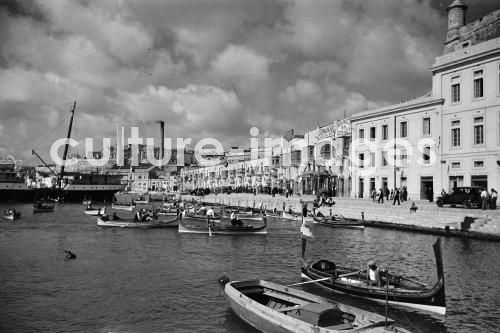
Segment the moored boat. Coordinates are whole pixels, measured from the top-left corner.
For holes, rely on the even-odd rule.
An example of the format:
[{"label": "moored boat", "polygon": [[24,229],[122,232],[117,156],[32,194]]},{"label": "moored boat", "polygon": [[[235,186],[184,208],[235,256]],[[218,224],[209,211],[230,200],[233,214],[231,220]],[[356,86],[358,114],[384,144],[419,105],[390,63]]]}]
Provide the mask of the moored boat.
[{"label": "moored boat", "polygon": [[330,217],[313,215],[314,223],[334,227],[355,228],[364,229],[364,222],[354,219],[348,219],[339,214],[335,214]]},{"label": "moored boat", "polygon": [[178,227],[178,216],[170,219],[161,219],[163,220],[156,219],[145,221],[140,221],[136,219],[110,218],[107,215],[97,218],[97,225],[103,227],[109,227],[132,228],[173,228]]},{"label": "moored boat", "polygon": [[264,223],[263,225],[255,226],[244,223],[244,219],[240,224],[227,224],[219,221],[210,219],[210,224],[207,224],[207,220],[190,219],[190,217],[182,217],[179,222],[179,226],[178,231],[181,233],[189,233],[212,234],[241,235],[267,235],[267,223],[265,218],[263,219]]},{"label": "moored boat", "polygon": [[19,219],[21,215],[21,212],[17,211],[14,209],[11,209],[4,211],[1,213],[1,217],[4,219],[11,220],[13,221]]},{"label": "moored boat", "polygon": [[104,215],[106,211],[106,207],[105,206],[100,209],[95,208],[88,205],[88,206],[84,211],[85,215],[96,216],[100,215]]},{"label": "moored boat", "polygon": [[115,203],[112,203],[112,209],[128,211],[133,211],[135,207],[133,204],[128,205]]},{"label": "moored boat", "polygon": [[395,326],[393,320],[380,315],[326,299],[306,292],[263,280],[237,281],[232,282],[225,276],[218,281],[223,286],[226,301],[236,315],[253,327],[263,332],[299,332],[322,333],[347,332],[368,332],[375,333],[390,332],[409,333],[409,331]]},{"label": "moored boat", "polygon": [[49,203],[42,201],[37,201],[34,205],[34,213],[51,212],[55,211],[54,210],[54,205],[53,203]]},{"label": "moored boat", "polygon": [[385,302],[387,296],[389,304],[408,307],[444,315],[446,311],[445,286],[440,241],[439,237],[435,244],[433,245],[436,261],[438,281],[432,286],[403,276],[381,273],[381,278],[384,284],[389,280],[389,288],[368,285],[368,280],[365,272],[360,272],[359,269],[338,266],[334,263],[327,260],[320,260],[313,264],[308,264],[301,268],[303,278],[316,281],[316,283],[329,290],[369,299],[381,302]]}]

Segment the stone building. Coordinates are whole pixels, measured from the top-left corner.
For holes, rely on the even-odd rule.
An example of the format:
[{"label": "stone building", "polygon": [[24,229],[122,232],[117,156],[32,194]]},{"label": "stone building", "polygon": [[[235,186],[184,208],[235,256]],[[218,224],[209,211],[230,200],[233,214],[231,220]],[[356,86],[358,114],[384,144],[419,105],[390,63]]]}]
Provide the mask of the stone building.
[{"label": "stone building", "polygon": [[353,132],[352,159],[353,187],[351,193],[353,197],[367,197],[372,189],[407,187],[410,199],[424,199],[437,196],[442,190],[449,191],[458,186],[480,186],[486,188],[498,188],[500,184],[500,9],[472,23],[465,24],[467,6],[457,0],[448,7],[448,28],[443,55],[437,57],[431,68],[432,78],[432,91],[419,98],[375,110],[358,113],[351,117]]}]

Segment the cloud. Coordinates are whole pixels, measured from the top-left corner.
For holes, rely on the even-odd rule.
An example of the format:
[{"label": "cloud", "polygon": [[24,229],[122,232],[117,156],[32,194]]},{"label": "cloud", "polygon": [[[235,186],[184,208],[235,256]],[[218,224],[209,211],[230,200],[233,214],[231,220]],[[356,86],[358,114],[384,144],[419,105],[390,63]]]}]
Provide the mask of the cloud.
[{"label": "cloud", "polygon": [[259,83],[264,82],[269,79],[269,75],[268,70],[271,60],[244,46],[229,45],[228,47],[219,54],[217,56],[212,63],[212,69],[215,77],[223,82],[228,82],[238,86],[239,88],[248,89],[255,89]]},{"label": "cloud", "polygon": [[[442,53],[447,23],[445,5],[429,0],[338,0],[268,1],[224,0],[202,1],[186,0],[100,1],[96,0],[74,1],[55,0],[45,2],[33,1],[0,3],[0,112],[3,129],[0,133],[0,150],[29,153],[32,146],[47,144],[53,139],[46,132],[64,133],[69,110],[77,100],[76,132],[78,136],[113,136],[117,125],[142,126],[144,131],[157,131],[151,123],[162,118],[167,121],[167,130],[172,136],[220,138],[228,146],[248,143],[248,129],[256,125],[263,134],[279,135],[291,128],[302,129],[341,118],[354,112],[372,109],[426,92],[431,89],[431,75],[428,70],[436,57]],[[494,0],[480,0],[480,4],[469,4],[473,19],[499,8]]]}]

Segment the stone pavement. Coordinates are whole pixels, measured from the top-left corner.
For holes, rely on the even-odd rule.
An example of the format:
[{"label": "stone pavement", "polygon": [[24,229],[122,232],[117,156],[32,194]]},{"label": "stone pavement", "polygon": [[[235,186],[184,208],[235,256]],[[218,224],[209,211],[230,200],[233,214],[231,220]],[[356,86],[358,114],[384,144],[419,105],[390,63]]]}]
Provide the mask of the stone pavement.
[{"label": "stone pavement", "polygon": [[[500,239],[500,209],[492,210],[468,209],[460,207],[439,207],[434,203],[421,200],[413,200],[394,205],[390,201],[379,204],[369,199],[339,198],[334,198],[336,204],[331,208],[332,214],[340,214],[347,218],[353,218],[362,219],[362,212],[367,223],[376,226],[392,227],[413,230],[443,232],[448,229],[451,233],[458,233],[465,236],[477,236],[481,238],[487,238]],[[291,207],[294,212],[301,213],[301,201],[311,202],[316,198],[312,195],[296,196],[287,198],[283,196],[257,195],[242,193],[235,193],[230,195],[222,194],[205,196],[201,200],[208,202],[232,205],[260,207],[261,203],[270,209],[275,208],[281,212],[284,203],[287,210]],[[321,207],[320,211],[326,216],[330,215],[330,207]],[[414,201],[418,209],[414,214],[409,208]],[[183,197],[188,199],[188,195]]]}]

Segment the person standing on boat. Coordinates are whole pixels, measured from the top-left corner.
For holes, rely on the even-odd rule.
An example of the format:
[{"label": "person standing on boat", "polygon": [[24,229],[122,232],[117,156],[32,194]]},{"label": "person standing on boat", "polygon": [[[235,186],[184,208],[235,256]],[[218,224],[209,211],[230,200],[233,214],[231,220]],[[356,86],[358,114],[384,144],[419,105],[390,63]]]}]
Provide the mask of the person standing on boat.
[{"label": "person standing on boat", "polygon": [[380,274],[382,270],[378,267],[377,268],[376,263],[374,260],[370,260],[367,265],[368,266],[367,273],[367,277],[368,285],[371,286],[375,286],[382,287],[382,282]]},{"label": "person standing on boat", "polygon": [[207,223],[208,227],[210,224],[210,217],[212,220],[212,225],[214,225],[215,214],[213,209],[211,208],[210,208],[206,211]]}]

